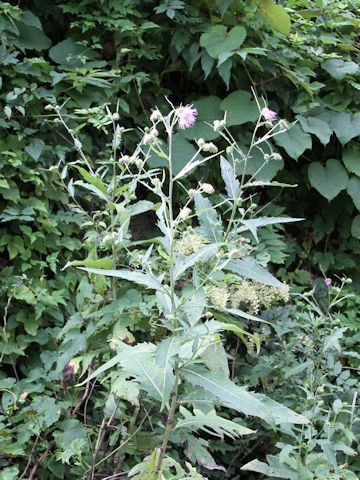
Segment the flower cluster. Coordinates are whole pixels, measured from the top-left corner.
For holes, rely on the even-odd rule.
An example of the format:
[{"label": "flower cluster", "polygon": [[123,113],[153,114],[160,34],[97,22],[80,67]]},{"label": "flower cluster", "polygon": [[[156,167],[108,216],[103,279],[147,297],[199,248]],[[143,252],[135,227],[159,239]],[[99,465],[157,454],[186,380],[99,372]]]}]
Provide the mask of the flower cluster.
[{"label": "flower cluster", "polygon": [[204,244],[204,240],[201,236],[196,233],[192,227],[190,227],[183,232],[181,239],[176,245],[176,250],[184,255],[188,256],[192,254],[197,252]]},{"label": "flower cluster", "polygon": [[212,305],[221,309],[222,309],[226,308],[227,304],[228,301],[230,296],[228,291],[226,289],[216,286],[209,286],[207,289],[206,294],[209,301]]},{"label": "flower cluster", "polygon": [[286,284],[282,289],[272,287],[261,283],[244,280],[244,281],[233,286],[230,291],[231,295],[230,301],[232,308],[246,308],[253,314],[258,314],[261,307],[269,308],[275,301],[283,301],[287,302],[289,299],[289,288]]}]

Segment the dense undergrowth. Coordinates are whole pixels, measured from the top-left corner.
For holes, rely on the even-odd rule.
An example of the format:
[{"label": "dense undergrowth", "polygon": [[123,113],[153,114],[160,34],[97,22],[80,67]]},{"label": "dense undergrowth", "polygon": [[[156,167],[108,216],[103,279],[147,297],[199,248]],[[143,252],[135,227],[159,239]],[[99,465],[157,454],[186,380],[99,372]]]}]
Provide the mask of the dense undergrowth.
[{"label": "dense undergrowth", "polygon": [[[268,225],[258,231],[258,243],[251,232],[244,232],[245,243],[241,247],[261,265],[268,265],[294,292],[286,306],[251,280],[241,286],[229,285],[231,298],[238,298],[238,306],[272,323],[263,325],[244,319],[237,325],[256,336],[245,343],[233,334],[223,335],[217,366],[234,381],[281,403],[311,420],[311,426],[275,428],[252,418],[245,424],[256,433],[238,438],[215,439],[209,435],[172,438],[170,455],[184,467],[187,460],[206,478],[262,478],[259,472],[271,477],[307,480],[313,478],[356,479],[360,469],[356,453],[359,428],[356,411],[359,357],[358,293],[340,278],[351,277],[356,288],[360,250],[359,149],[359,28],[358,1],[306,1],[274,2],[270,0],[198,1],[35,1],[1,2],[1,84],[0,265],[0,301],[2,317],[0,392],[0,479],[105,478],[128,471],[158,447],[167,415],[154,402],[145,399],[137,384],[114,372],[76,387],[114,354],[111,338],[130,344],[159,343],[165,336],[159,325],[155,295],[124,282],[115,287],[101,276],[88,278],[73,266],[62,270],[68,262],[107,256],[111,238],[101,244],[95,239],[110,221],[106,214],[96,215],[102,200],[78,185],[88,182],[80,169],[72,169],[73,186],[64,165],[79,160],[79,151],[103,176],[111,154],[111,141],[102,133],[115,122],[129,130],[121,153],[132,153],[143,134],[136,127],[149,127],[152,108],[168,109],[165,94],[175,105],[193,102],[200,115],[194,126],[173,134],[173,166],[178,173],[197,149],[194,138],[226,148],[220,130],[213,129],[213,121],[224,118],[240,149],[247,154],[259,113],[253,92],[290,124],[261,151],[252,151],[251,162],[237,166],[237,175],[252,176],[259,182],[280,182],[269,189],[252,189],[250,216],[301,217],[305,221],[284,226]],[[157,203],[142,184],[135,190],[142,207],[130,223],[128,233],[134,242],[154,237],[156,213],[146,202]],[[186,190],[200,182],[215,186],[215,204],[224,186],[218,158],[202,165],[185,180]],[[143,265],[136,246],[120,262]],[[218,407],[223,418],[245,425],[234,411]],[[185,192],[179,187],[174,198],[175,209],[185,204]],[[166,168],[166,158],[151,158],[149,168]],[[188,241],[190,250],[201,240],[190,230]],[[104,103],[117,115],[112,119],[104,113]],[[60,122],[58,104],[71,132]],[[323,273],[332,279],[332,285],[324,284]],[[298,185],[285,189],[281,184]],[[260,354],[255,350],[259,338]],[[170,466],[168,475],[176,475]]]}]

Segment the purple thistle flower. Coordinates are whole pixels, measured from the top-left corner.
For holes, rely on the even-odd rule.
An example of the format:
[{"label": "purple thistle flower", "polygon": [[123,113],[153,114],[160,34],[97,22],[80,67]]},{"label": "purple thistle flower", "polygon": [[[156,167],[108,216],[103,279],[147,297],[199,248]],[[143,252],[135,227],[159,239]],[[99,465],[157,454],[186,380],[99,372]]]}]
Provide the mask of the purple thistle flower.
[{"label": "purple thistle flower", "polygon": [[191,104],[187,104],[187,105],[179,107],[176,109],[176,113],[178,117],[178,124],[180,129],[184,129],[190,127],[196,122],[198,113],[196,108]]},{"label": "purple thistle flower", "polygon": [[277,117],[277,113],[266,107],[262,109],[261,114],[267,122],[268,121],[273,122],[276,118]]},{"label": "purple thistle flower", "polygon": [[329,286],[333,285],[332,284],[332,282],[331,278],[327,278],[324,280],[326,285]]}]

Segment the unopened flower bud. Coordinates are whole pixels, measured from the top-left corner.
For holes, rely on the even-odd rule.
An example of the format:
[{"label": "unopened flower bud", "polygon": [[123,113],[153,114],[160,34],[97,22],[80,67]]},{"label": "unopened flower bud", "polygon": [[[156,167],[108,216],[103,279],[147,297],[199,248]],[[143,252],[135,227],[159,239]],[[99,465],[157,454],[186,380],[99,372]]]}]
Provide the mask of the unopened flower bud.
[{"label": "unopened flower bud", "polygon": [[183,221],[187,219],[191,213],[191,209],[187,207],[183,207],[180,211],[178,217],[179,220]]},{"label": "unopened flower bud", "polygon": [[271,156],[273,160],[280,161],[282,160],[282,156],[278,153],[275,152],[274,154],[273,152]]},{"label": "unopened flower bud", "polygon": [[46,109],[44,110],[51,111],[54,109],[53,105],[49,104],[44,107]]},{"label": "unopened flower bud", "polygon": [[111,117],[114,121],[118,121],[120,118],[120,116],[118,112],[114,112]]},{"label": "unopened flower bud", "polygon": [[161,112],[157,109],[156,109],[151,113],[150,118],[150,119],[152,122],[156,122],[162,118]]},{"label": "unopened flower bud", "polygon": [[198,147],[201,148],[205,145],[206,142],[205,141],[203,138],[199,138],[196,143],[197,143]]},{"label": "unopened flower bud", "polygon": [[214,191],[214,187],[211,184],[205,183],[201,185],[201,189],[204,193],[209,194],[213,194],[215,190]]},{"label": "unopened flower bud", "polygon": [[214,143],[210,142],[209,143],[205,143],[202,148],[203,151],[206,152],[210,153],[214,153],[214,154],[218,152],[218,148],[217,147]]}]

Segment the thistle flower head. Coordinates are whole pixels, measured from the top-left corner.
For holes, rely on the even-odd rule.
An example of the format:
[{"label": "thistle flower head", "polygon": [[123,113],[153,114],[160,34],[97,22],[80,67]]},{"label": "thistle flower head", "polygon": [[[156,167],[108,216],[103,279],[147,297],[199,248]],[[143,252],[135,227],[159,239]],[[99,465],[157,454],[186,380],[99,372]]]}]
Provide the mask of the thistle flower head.
[{"label": "thistle flower head", "polygon": [[266,107],[262,109],[261,114],[267,122],[268,121],[273,122],[275,119],[276,121],[277,113]]},{"label": "thistle flower head", "polygon": [[176,114],[178,118],[178,125],[180,129],[183,129],[191,127],[196,122],[198,114],[197,109],[191,104],[186,104],[188,105],[178,107],[176,110]]}]

